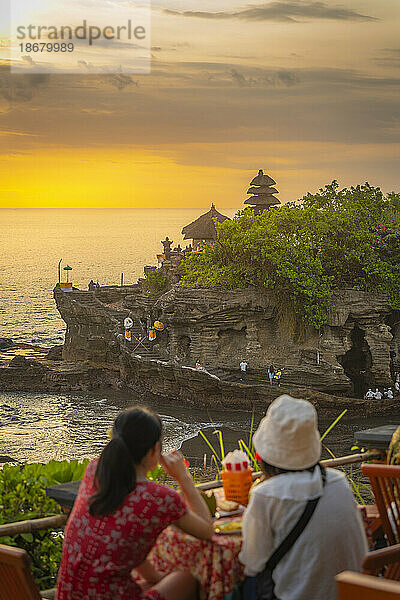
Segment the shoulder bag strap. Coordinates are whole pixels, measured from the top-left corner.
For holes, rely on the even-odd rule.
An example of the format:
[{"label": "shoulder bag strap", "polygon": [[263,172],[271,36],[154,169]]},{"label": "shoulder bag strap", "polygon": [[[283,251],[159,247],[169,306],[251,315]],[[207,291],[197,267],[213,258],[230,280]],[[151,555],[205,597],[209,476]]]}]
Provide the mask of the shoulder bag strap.
[{"label": "shoulder bag strap", "polygon": [[[293,546],[309,522],[314,512],[321,497],[316,498],[308,501],[304,510],[298,521],[286,537],[281,543],[266,563],[265,570],[273,571],[276,566]],[[324,467],[319,465],[323,482],[323,486],[325,486],[326,480],[326,473]]]}]

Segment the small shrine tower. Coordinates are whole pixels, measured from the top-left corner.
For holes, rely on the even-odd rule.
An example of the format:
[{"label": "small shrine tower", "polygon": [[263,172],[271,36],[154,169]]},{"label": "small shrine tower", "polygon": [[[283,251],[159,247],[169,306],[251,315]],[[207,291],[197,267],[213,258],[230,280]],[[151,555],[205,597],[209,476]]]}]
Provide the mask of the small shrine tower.
[{"label": "small shrine tower", "polygon": [[248,207],[257,215],[273,206],[280,204],[280,201],[273,194],[279,193],[277,189],[273,187],[276,183],[269,175],[264,175],[263,170],[259,170],[258,174],[251,182],[247,193],[253,195],[243,203],[252,205]]},{"label": "small shrine tower", "polygon": [[211,209],[193,222],[182,229],[182,234],[184,235],[184,239],[193,239],[193,249],[196,250],[202,246],[209,244],[213,244],[217,236],[216,232],[215,221],[221,223],[230,218],[223,215],[217,211],[214,204],[212,204]]}]

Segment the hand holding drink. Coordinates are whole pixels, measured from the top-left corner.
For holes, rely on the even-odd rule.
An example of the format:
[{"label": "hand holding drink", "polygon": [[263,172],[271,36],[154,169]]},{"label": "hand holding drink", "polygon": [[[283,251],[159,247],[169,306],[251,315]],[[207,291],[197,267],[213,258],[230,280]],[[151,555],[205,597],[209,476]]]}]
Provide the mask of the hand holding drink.
[{"label": "hand holding drink", "polygon": [[173,450],[166,454],[161,455],[160,463],[164,470],[169,475],[179,483],[187,479],[191,479],[191,475],[187,469],[183,455],[177,450]]}]

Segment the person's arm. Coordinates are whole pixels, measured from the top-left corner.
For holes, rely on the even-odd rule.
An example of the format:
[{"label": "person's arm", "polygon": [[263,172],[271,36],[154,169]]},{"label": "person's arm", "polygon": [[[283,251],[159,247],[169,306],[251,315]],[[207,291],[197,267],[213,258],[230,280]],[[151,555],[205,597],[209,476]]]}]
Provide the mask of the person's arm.
[{"label": "person's arm", "polygon": [[141,565],[135,567],[134,571],[139,574],[141,578],[151,584],[155,584],[162,580],[164,576],[160,573],[156,571],[154,567],[149,560],[146,559]]},{"label": "person's arm", "polygon": [[175,479],[180,486],[184,497],[190,510],[182,517],[173,523],[185,532],[201,539],[211,539],[214,533],[211,515],[206,504],[194,484],[193,480],[184,463],[183,456],[175,450],[170,453],[161,457],[161,463],[164,469],[169,475]]},{"label": "person's arm", "polygon": [[247,576],[254,576],[261,571],[273,551],[274,543],[270,522],[268,518],[268,509],[263,502],[270,503],[272,499],[260,497],[254,491],[251,496],[249,504],[244,513],[242,527],[242,534],[243,538],[241,551],[239,555],[239,560],[245,567],[244,571]]}]

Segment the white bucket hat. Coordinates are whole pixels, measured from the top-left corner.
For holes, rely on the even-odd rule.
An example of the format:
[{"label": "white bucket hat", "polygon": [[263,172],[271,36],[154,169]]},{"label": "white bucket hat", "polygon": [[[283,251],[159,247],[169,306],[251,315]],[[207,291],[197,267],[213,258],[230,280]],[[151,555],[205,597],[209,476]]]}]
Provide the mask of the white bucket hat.
[{"label": "white bucket hat", "polygon": [[299,470],[306,469],[314,465],[320,460],[321,450],[320,434],[318,430],[316,410],[310,402],[293,398],[288,395],[283,395],[272,402],[253,437],[253,446],[264,462],[276,467],[289,470]]}]

